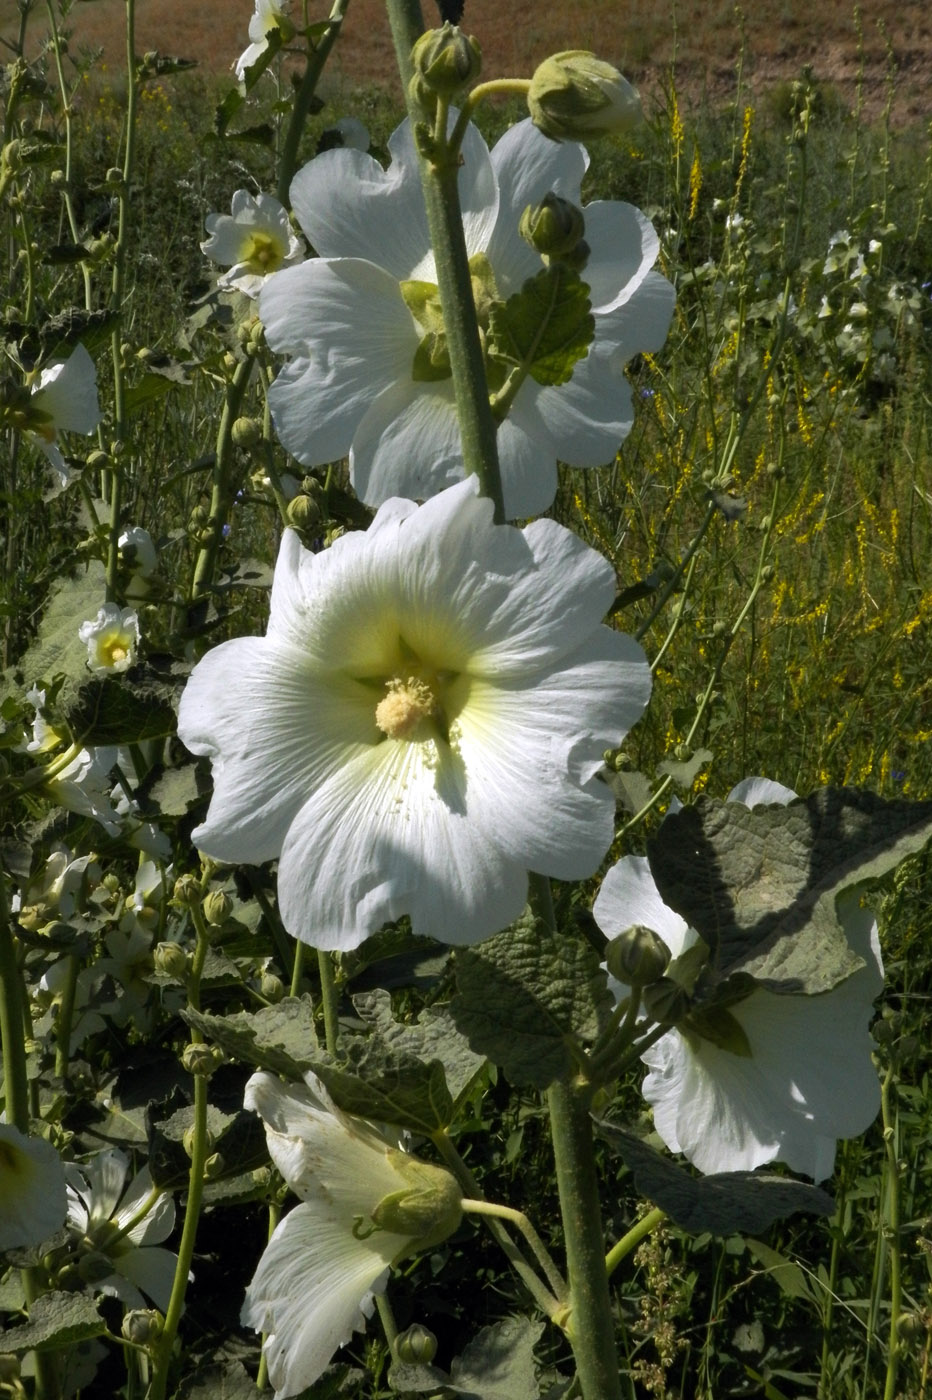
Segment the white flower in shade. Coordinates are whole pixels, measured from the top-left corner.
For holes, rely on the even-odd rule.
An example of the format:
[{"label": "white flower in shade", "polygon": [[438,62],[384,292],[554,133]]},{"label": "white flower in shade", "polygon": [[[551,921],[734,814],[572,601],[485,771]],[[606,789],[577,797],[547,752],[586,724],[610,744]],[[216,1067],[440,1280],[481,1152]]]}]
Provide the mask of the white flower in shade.
[{"label": "white flower in shade", "polygon": [[210,237],[200,245],[203,253],[213,261],[230,269],[218,279],[218,285],[225,289],[235,288],[251,297],[257,296],[267,275],[303,261],[304,245],[292,230],[287,211],[274,196],[262,193],[254,196],[245,190],[238,190],[233,195],[230,215],[212,213],[206,217],[205,226]]},{"label": "white flower in shade", "polygon": [[55,1149],[43,1139],[25,1135],[12,1125],[0,1122],[0,1251],[31,1247],[41,1244],[63,1225],[66,1212],[65,1178],[63,1165]]},{"label": "white flower in shade", "polygon": [[335,134],[339,137],[339,144],[346,148],[350,148],[365,152],[369,150],[371,139],[369,131],[362,121],[353,116],[345,116],[340,118],[325,129],[323,136],[326,137]]},{"label": "white flower in shade", "polygon": [[268,47],[267,34],[280,27],[287,7],[283,0],[255,0],[255,12],[250,20],[248,32],[251,43],[233,65],[237,78],[242,85],[245,81],[246,71],[263,55]]},{"label": "white flower in shade", "polygon": [[137,614],[131,608],[121,608],[117,603],[107,602],[99,609],[96,619],[82,623],[79,629],[79,639],[88,646],[88,666],[95,675],[101,676],[125,672],[134,664],[140,636]]},{"label": "white flower in shade", "polygon": [[[693,1028],[672,1029],[641,1056],[650,1069],[641,1090],[653,1109],[654,1127],[670,1150],[682,1153],[704,1173],[749,1170],[776,1159],[819,1182],[832,1173],[836,1140],[857,1136],[871,1124],[880,1106],[879,1083],[871,1061],[872,1042],[869,1031],[873,1002],[883,986],[883,970],[876,924],[870,912],[860,907],[857,893],[840,897],[836,909],[850,946],[866,965],[828,992],[817,995],[776,994],[761,986],[726,1009],[737,1025],[733,1049],[713,1042]],[[660,898],[646,858],[625,857],[608,872],[592,909],[597,922],[610,938],[639,923],[658,933],[675,959],[699,941],[698,934]],[[747,779],[728,795],[752,808],[763,803],[787,803],[797,796],[789,789],[765,779]],[[616,981],[613,988],[620,1000],[630,990]]]},{"label": "white flower in shade", "polygon": [[155,572],[158,564],[158,554],[151,535],[143,526],[132,526],[127,528],[119,535],[118,546],[132,572],[142,578],[147,578]]},{"label": "white flower in shade", "polygon": [[[406,120],[388,141],[393,162],[387,171],[360,150],[325,151],[297,173],[290,190],[296,217],[320,256],[270,279],[262,289],[260,313],[271,349],[290,357],[269,392],[273,418],[282,444],[304,465],[313,466],[348,455],[356,494],[374,506],[397,494],[417,499],[433,495],[464,475],[462,451],[451,378],[415,374],[415,358],[426,335],[408,305],[428,294],[436,276],[410,125]],[[622,367],[638,351],[657,349],[666,335],[675,296],[669,282],[651,269],[658,252],[657,236],[645,216],[628,204],[604,200],[585,206],[585,239],[592,250],[583,274],[594,318],[594,340],[567,382],[554,387],[526,377],[497,433],[507,517],[529,516],[547,508],[555,496],[557,459],[581,468],[610,462],[633,423],[632,395]],[[525,121],[511,128],[491,152],[471,125],[463,142],[459,189],[468,252],[481,285],[480,304],[505,300],[542,269],[542,259],[518,233],[522,211],[552,191],[578,205],[588,156],[578,144],[556,145]]]},{"label": "white flower in shade", "polygon": [[67,1179],[67,1224],[81,1238],[84,1249],[108,1257],[113,1269],[94,1282],[97,1291],[119,1297],[129,1308],[145,1308],[144,1294],[163,1311],[168,1307],[178,1256],[157,1246],[173,1232],[175,1213],[172,1197],[154,1188],[148,1168],[142,1168],[127,1188],[129,1160],[120,1149],[107,1149],[96,1154],[86,1165],[67,1164],[64,1171]]},{"label": "white flower in shade", "polygon": [[86,435],[93,432],[101,418],[97,389],[96,370],[90,355],[82,344],[78,344],[67,359],[54,362],[43,369],[33,393],[31,407],[44,416],[44,421],[31,429],[31,436],[48,459],[59,478],[59,490],[65,488],[73,477],[58,445],[58,435],[62,432],[74,432]]},{"label": "white flower in shade", "polygon": [[247,1291],[241,1322],[266,1335],[263,1347],[276,1400],[302,1392],[322,1374],[337,1348],[363,1327],[373,1305],[372,1294],[383,1291],[391,1265],[410,1254],[434,1246],[455,1229],[461,1214],[459,1190],[451,1174],[400,1151],[399,1141],[338,1110],[316,1076],[308,1073],[304,1085],[284,1085],[268,1073],[255,1073],[246,1085],[245,1106],[263,1117],[271,1160],[302,1202],[288,1213],[275,1230]]},{"label": "white flower in shade", "polygon": [[590,876],[613,838],[613,799],[597,775],[605,748],[616,745],[642,712],[650,693],[649,669],[636,642],[600,624],[615,594],[615,576],[608,562],[551,519],[524,528],[492,524],[492,506],[468,479],[421,506],[398,499],[384,504],[367,532],[350,532],[321,554],[309,554],[291,531],[283,539],[273,584],[268,635],[225,642],[198,662],[181,699],[178,732],[190,750],[213,758],[214,795],[205,821],[192,835],[201,850],[225,862],[279,860],[278,885],[282,918],[292,934],[319,947],[350,949],[392,919],[409,914],[414,931],[451,944],[470,944],[508,925],[525,907],[528,870],[569,880]]}]

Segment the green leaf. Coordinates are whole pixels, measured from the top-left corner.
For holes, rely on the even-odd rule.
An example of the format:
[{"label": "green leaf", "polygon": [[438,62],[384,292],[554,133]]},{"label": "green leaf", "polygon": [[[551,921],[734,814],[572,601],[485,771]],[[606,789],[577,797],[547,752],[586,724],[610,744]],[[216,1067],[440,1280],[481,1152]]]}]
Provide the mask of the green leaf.
[{"label": "green leaf", "polygon": [[554,264],[527,280],[519,291],[490,310],[489,356],[509,365],[521,365],[539,384],[556,386],[569,381],[577,362],[586,355],[594,337],[595,325],[591,310],[587,287],[578,274],[559,264]]},{"label": "green leaf", "polygon": [[681,761],[670,759],[665,760],[659,764],[657,769],[658,773],[670,776],[678,786],[687,789],[691,789],[700,771],[707,763],[711,762],[714,756],[711,750],[700,748],[687,761]]},{"label": "green leaf", "polygon": [[200,1368],[183,1382],[175,1394],[175,1400],[259,1400],[260,1393],[242,1363],[235,1361],[226,1361],[211,1364]]},{"label": "green leaf", "polygon": [[482,1330],[453,1363],[451,1370],[451,1389],[466,1400],[538,1400],[539,1393],[533,1353],[533,1349],[543,1329],[543,1323],[530,1321],[522,1316],[512,1316]]},{"label": "green leaf", "polygon": [[76,741],[87,746],[131,744],[173,736],[176,729],[175,709],[172,703],[175,687],[146,663],[139,663],[123,676],[90,679],[80,686],[76,697],[65,709],[65,716]]},{"label": "green leaf", "polygon": [[905,857],[921,850],[932,836],[932,802],[887,801],[862,790],[824,788],[788,805],[747,806],[704,798],[667,818],[647,848],[651,870],[662,898],[694,928],[711,950],[707,981],[713,985],[738,972],[749,974],[772,991],[815,994],[831,989],[863,964],[850,948],[834,907],[838,895],[892,871]]},{"label": "green leaf", "polygon": [[632,1133],[612,1123],[596,1120],[597,1131],[632,1171],[638,1192],[663,1210],[678,1227],[692,1234],[709,1233],[720,1236],[742,1233],[760,1233],[775,1221],[801,1211],[827,1216],[834,1212],[834,1202],[827,1193],[810,1183],[760,1172],[734,1172],[695,1177]]},{"label": "green leaf", "polygon": [[98,1336],[106,1331],[106,1324],[98,1312],[92,1295],[88,1293],[52,1292],[40,1296],[30,1306],[29,1320],[24,1324],[3,1331],[3,1349],[8,1352],[21,1352],[34,1349],[40,1351],[70,1347],[84,1340]]},{"label": "green leaf", "polygon": [[364,1039],[360,1037],[346,1042],[344,1059],[339,1065],[327,1056],[317,1057],[312,1066],[338,1106],[346,1112],[363,1118],[401,1126],[429,1135],[449,1125],[453,1117],[453,1100],[447,1087],[443,1064],[435,1058],[426,1064],[410,1055],[385,1046],[375,1037]]},{"label": "green leaf", "polygon": [[195,763],[187,763],[180,767],[170,769],[163,773],[150,789],[149,798],[163,816],[170,817],[183,816],[197,800],[199,796]]},{"label": "green leaf", "polygon": [[570,930],[550,934],[527,910],[514,926],[472,948],[457,950],[455,961],[457,992],[450,1005],[451,1016],[473,1050],[499,1065],[513,1084],[545,1089],[551,1082],[571,1072],[578,1060],[573,1050],[578,1042],[595,1039],[611,1012],[614,1003],[596,952],[582,936]]},{"label": "green leaf", "polygon": [[810,1302],[814,1301],[814,1293],[801,1267],[768,1245],[753,1239],[747,1239],[746,1244],[750,1253],[765,1269],[787,1296]]},{"label": "green leaf", "polygon": [[177,388],[188,385],[190,381],[183,373],[180,366],[175,367],[181,374],[164,372],[155,367],[149,367],[142,377],[125,390],[125,406],[127,413],[131,415],[143,406],[161,399]]},{"label": "green leaf", "polygon": [[317,1047],[313,1007],[310,998],[288,998],[272,1006],[264,1007],[255,1012],[237,1012],[222,1016],[185,1009],[180,1013],[185,1021],[223,1049],[229,1057],[241,1063],[252,1064],[295,1081],[300,1080],[313,1063]]},{"label": "green leaf", "polygon": [[422,1011],[416,1024],[401,1024],[393,1018],[390,994],[382,989],[354,996],[353,1001],[361,1017],[372,1026],[383,1044],[425,1062],[438,1059],[443,1066],[447,1088],[457,1105],[466,1095],[485,1065],[485,1058],[471,1049],[464,1035],[457,1029],[448,1005],[435,1005]]},{"label": "green leaf", "polygon": [[93,559],[85,571],[73,577],[62,578],[53,588],[37,637],[13,670],[4,674],[4,689],[16,690],[15,679],[21,674],[25,689],[38,681],[50,682],[55,676],[62,675],[66,678],[60,693],[61,702],[66,703],[76,694],[81,678],[86,678],[87,647],[77,635],[82,622],[95,617],[106,595],[106,576],[103,564]]}]

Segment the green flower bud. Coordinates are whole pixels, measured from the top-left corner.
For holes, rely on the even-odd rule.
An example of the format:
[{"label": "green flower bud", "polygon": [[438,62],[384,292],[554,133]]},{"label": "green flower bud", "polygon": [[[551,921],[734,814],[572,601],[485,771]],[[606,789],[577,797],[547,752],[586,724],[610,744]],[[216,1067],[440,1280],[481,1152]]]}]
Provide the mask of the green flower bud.
[{"label": "green flower bud", "polygon": [[371,1220],[380,1229],[410,1237],[410,1244],[401,1251],[399,1258],[431,1248],[442,1241],[458,1227],[462,1213],[461,1202],[462,1194],[453,1176],[445,1169],[422,1161],[404,1152],[392,1149],[388,1153],[389,1160],[398,1174],[408,1182],[408,1186],[383,1198],[372,1211]]},{"label": "green flower bud", "polygon": [[92,470],[101,470],[109,468],[111,461],[109,454],[97,448],[89,454],[86,460],[88,467]]},{"label": "green flower bud", "polygon": [[920,1314],[913,1312],[904,1312],[897,1318],[896,1329],[898,1338],[902,1341],[914,1341],[926,1335],[927,1327]]},{"label": "green flower bud", "polygon": [[649,1017],[662,1025],[674,1025],[686,1016],[690,1008],[691,1000],[688,993],[670,978],[663,976],[644,989],[643,1001],[644,1007]]},{"label": "green flower bud", "polygon": [[76,1264],[69,1264],[60,1270],[54,1282],[56,1290],[71,1292],[78,1292],[84,1289],[84,1281]]},{"label": "green flower bud", "polygon": [[276,1004],[282,1000],[285,994],[285,988],[281,979],[273,973],[267,971],[262,974],[260,981],[260,993],[269,1003]]},{"label": "green flower bud", "polygon": [[241,416],[234,421],[231,430],[231,437],[234,444],[242,449],[248,449],[254,446],[261,440],[262,434],[261,425],[253,418]]},{"label": "green flower bud", "polygon": [[572,50],[559,53],[545,60],[534,73],[528,94],[528,106],[532,120],[545,135],[556,141],[577,139],[582,140],[606,133],[627,131],[640,119],[641,109],[639,95],[615,67],[598,59],[588,50]]},{"label": "green flower bud", "polygon": [[148,1347],[158,1340],[162,1333],[164,1325],[164,1317],[156,1310],[135,1309],[126,1313],[122,1325],[122,1335],[129,1341],[138,1346]]},{"label": "green flower bud", "polygon": [[429,1365],[434,1359],[437,1349],[437,1338],[432,1332],[421,1324],[414,1323],[396,1337],[394,1349],[398,1360],[407,1365]]},{"label": "green flower bud", "polygon": [[572,252],[583,237],[585,230],[585,222],[582,209],[550,191],[539,204],[526,206],[519,222],[519,233],[539,253],[543,256],[560,258],[564,255]]},{"label": "green flower bud", "polygon": [[308,532],[322,521],[322,512],[320,504],[310,496],[302,494],[295,497],[289,502],[286,513],[289,524],[301,532]]},{"label": "green flower bud", "polygon": [[[197,1137],[197,1129],[192,1125],[185,1130],[182,1139],[182,1145],[188,1157],[192,1158],[194,1153]],[[205,1129],[204,1135],[205,1147],[208,1151],[213,1147],[215,1139],[213,1134],[209,1129]]]},{"label": "green flower bud", "polygon": [[222,1062],[222,1052],[203,1043],[192,1043],[186,1047],[181,1057],[183,1065],[187,1072],[195,1076],[208,1077],[213,1074]]},{"label": "green flower bud", "polygon": [[435,95],[453,97],[478,77],[481,69],[481,53],[477,41],[472,37],[465,35],[458,27],[446,22],[440,29],[428,30],[416,42],[411,54],[414,73],[412,83],[419,101],[427,105],[424,98]]},{"label": "green flower bud", "polygon": [[219,927],[228,919],[234,907],[232,898],[224,891],[211,891],[205,898],[203,904],[203,910],[205,918],[208,924]]},{"label": "green flower bud", "polygon": [[199,879],[194,875],[189,873],[181,876],[176,880],[173,889],[173,901],[182,907],[188,907],[199,902],[201,897],[201,885]]},{"label": "green flower bud", "polygon": [[154,970],[159,973],[170,976],[180,981],[184,981],[187,975],[189,965],[188,956],[184,949],[177,943],[166,941],[158,943],[153,953],[153,960]]},{"label": "green flower bud", "polygon": [[220,1177],[226,1169],[226,1162],[222,1154],[218,1152],[214,1152],[207,1157],[204,1167],[204,1175],[207,1180],[214,1180]]},{"label": "green flower bud", "polygon": [[662,978],[670,962],[671,954],[665,943],[654,931],[643,925],[634,925],[611,941],[606,951],[606,963],[609,973],[618,980],[633,987],[644,987]]}]

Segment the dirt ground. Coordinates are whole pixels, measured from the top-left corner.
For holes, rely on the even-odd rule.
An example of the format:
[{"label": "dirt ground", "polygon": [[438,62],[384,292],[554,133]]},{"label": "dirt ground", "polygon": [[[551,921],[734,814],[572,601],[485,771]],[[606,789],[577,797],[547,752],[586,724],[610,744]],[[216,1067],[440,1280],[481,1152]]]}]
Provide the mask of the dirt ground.
[{"label": "dirt ground", "polygon": [[[851,0],[773,0],[767,5],[750,5],[745,15],[728,0],[673,0],[661,6],[654,0],[577,0],[576,4],[529,0],[466,0],[463,27],[478,37],[484,54],[483,76],[526,75],[546,54],[568,47],[588,47],[617,64],[640,87],[647,107],[666,79],[675,55],[678,91],[697,101],[705,96],[726,103],[736,90],[736,69],[743,50],[743,77],[753,94],[798,76],[805,65],[841,106],[853,110],[859,99],[869,117],[883,111],[892,77],[897,87],[893,115],[897,126],[932,121],[932,7],[927,0],[864,0],[857,12]],[[222,75],[245,47],[252,0],[136,0],[136,48],[197,59],[206,69]],[[384,0],[351,0],[343,38],[329,64],[322,89],[331,99],[346,101],[355,87],[375,81],[397,89]],[[124,0],[77,0],[62,27],[72,30],[71,49],[102,46],[107,69],[119,71],[125,64]],[[11,37],[17,30],[18,0],[0,0],[0,34]],[[48,30],[44,5],[37,5],[30,22],[32,52]],[[329,8],[328,0],[307,0],[310,19],[324,18]],[[439,23],[434,3],[424,0],[425,22]],[[302,0],[291,0],[298,15]]]}]

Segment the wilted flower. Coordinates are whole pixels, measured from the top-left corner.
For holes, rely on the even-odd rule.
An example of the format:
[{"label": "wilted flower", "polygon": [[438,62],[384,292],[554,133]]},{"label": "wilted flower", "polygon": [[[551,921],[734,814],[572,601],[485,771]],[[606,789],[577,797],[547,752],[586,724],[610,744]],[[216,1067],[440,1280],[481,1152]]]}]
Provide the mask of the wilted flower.
[{"label": "wilted flower", "polygon": [[286,531],[275,571],[267,636],[226,641],[199,661],[181,699],[178,733],[190,750],[214,759],[214,794],[206,820],[192,835],[200,849],[220,860],[258,862],[279,857],[278,886],[282,918],[293,935],[321,947],[351,949],[387,921],[409,914],[414,931],[453,944],[472,943],[509,924],[525,906],[528,869],[570,880],[590,875],[612,839],[614,806],[610,790],[597,777],[605,747],[617,745],[646,705],[651,681],[642,651],[631,639],[600,624],[616,592],[614,573],[607,561],[554,521],[540,520],[523,529],[492,523],[492,502],[477,497],[474,477],[420,506],[401,500],[386,502],[367,531],[346,534],[320,555],[306,552],[295,533]]},{"label": "wilted flower", "polygon": [[255,11],[249,23],[248,32],[251,43],[233,65],[237,78],[242,86],[245,81],[246,72],[263,55],[268,47],[267,34],[281,27],[287,7],[286,0],[255,0]]},{"label": "wilted flower", "polygon": [[30,429],[31,436],[46,456],[59,477],[59,490],[64,489],[73,478],[58,445],[58,434],[64,431],[88,435],[98,426],[101,416],[97,390],[95,365],[85,347],[79,343],[67,359],[55,361],[43,369],[32,396],[32,410],[43,416],[43,420]]},{"label": "wilted flower", "polygon": [[437,1244],[455,1229],[460,1220],[460,1193],[454,1179],[445,1169],[425,1163],[401,1150],[400,1140],[338,1110],[317,1077],[309,1073],[303,1085],[285,1085],[266,1072],[255,1073],[246,1085],[245,1106],[262,1115],[271,1159],[302,1203],[289,1212],[275,1230],[248,1289],[242,1314],[242,1323],[266,1334],[263,1348],[276,1400],[302,1392],[322,1374],[335,1351],[363,1326],[372,1309],[373,1294],[384,1290],[389,1268],[404,1257]]},{"label": "wilted flower", "polygon": [[125,672],[134,664],[140,637],[137,613],[129,608],[121,608],[117,603],[107,602],[98,610],[96,620],[83,622],[79,628],[79,639],[88,646],[88,665],[93,674],[101,676]]},{"label": "wilted flower", "polygon": [[0,1251],[32,1247],[40,1244],[62,1226],[66,1212],[65,1176],[61,1159],[51,1144],[40,1138],[26,1136],[12,1124],[0,1123]]},{"label": "wilted flower", "polygon": [[527,100],[531,117],[538,129],[554,141],[583,140],[611,132],[618,133],[629,129],[641,118],[641,104],[637,92],[614,66],[597,58],[592,52],[583,49],[559,52],[543,61],[533,74]]},{"label": "wilted flower", "polygon": [[225,289],[235,288],[251,297],[257,297],[267,275],[302,261],[304,256],[303,242],[293,233],[287,212],[274,196],[262,193],[254,196],[244,189],[233,194],[230,215],[212,213],[206,217],[205,226],[210,237],[200,245],[203,253],[213,261],[230,269],[218,279],[218,286]]},{"label": "wilted flower", "polygon": [[[269,392],[277,435],[299,462],[310,467],[348,455],[356,494],[373,506],[397,494],[418,500],[438,493],[465,473],[450,367],[426,348],[443,345],[435,268],[410,124],[406,120],[388,141],[393,161],[388,170],[358,150],[330,150],[311,161],[295,177],[290,192],[297,219],[320,256],[268,279],[261,292],[260,313],[271,349],[290,357]],[[633,422],[632,395],[622,367],[634,354],[663,344],[675,296],[669,282],[652,270],[659,240],[647,219],[635,207],[604,200],[583,208],[589,256],[583,275],[594,326],[592,341],[560,383],[540,382],[528,372],[497,431],[506,516],[513,519],[546,510],[555,496],[557,459],[582,468],[611,461]],[[519,234],[519,220],[528,204],[539,204],[551,190],[577,206],[588,157],[579,145],[555,145],[526,120],[511,128],[490,153],[472,125],[463,140],[459,187],[466,242],[483,322],[544,267],[541,257]]]},{"label": "wilted flower", "polygon": [[[882,988],[883,971],[876,924],[855,893],[839,898],[836,909],[850,946],[866,964],[830,991],[817,995],[779,994],[759,986],[720,1015],[714,1040],[705,1031],[701,1017],[670,1030],[641,1056],[650,1069],[641,1090],[653,1108],[655,1128],[671,1151],[682,1153],[704,1173],[750,1170],[775,1159],[820,1181],[832,1172],[836,1139],[857,1136],[869,1126],[879,1108],[879,1084],[872,1064],[869,1028],[874,1000]],[[624,857],[608,872],[592,910],[600,926],[611,937],[635,922],[653,930],[666,944],[674,960],[700,941],[697,933],[661,899],[645,858]],[[751,807],[764,803],[787,803],[796,796],[791,790],[767,780],[750,778],[734,789],[728,798]],[[616,996],[627,996],[630,989],[615,981]]]},{"label": "wilted flower", "polygon": [[119,1297],[130,1308],[144,1308],[144,1293],[164,1312],[170,1297],[178,1256],[156,1247],[171,1234],[174,1224],[174,1205],[171,1196],[155,1189],[147,1166],[141,1170],[126,1188],[130,1159],[116,1148],[97,1152],[86,1165],[66,1164],[68,1226],[81,1237],[84,1249],[107,1258],[113,1270],[93,1279],[98,1292]]}]

